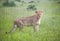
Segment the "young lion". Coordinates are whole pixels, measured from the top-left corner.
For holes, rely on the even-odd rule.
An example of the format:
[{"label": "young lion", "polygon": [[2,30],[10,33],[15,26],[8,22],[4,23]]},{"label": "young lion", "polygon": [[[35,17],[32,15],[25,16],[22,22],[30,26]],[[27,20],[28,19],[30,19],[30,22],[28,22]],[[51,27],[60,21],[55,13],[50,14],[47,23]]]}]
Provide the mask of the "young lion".
[{"label": "young lion", "polygon": [[42,11],[35,11],[36,14],[35,15],[23,18],[19,18],[14,21],[14,25],[12,29],[9,33],[13,32],[17,29],[15,28],[19,28],[21,31],[24,27],[22,26],[33,26],[34,30],[34,32],[37,32],[39,28],[40,27],[38,27],[40,23],[39,23],[41,19],[42,13]]}]

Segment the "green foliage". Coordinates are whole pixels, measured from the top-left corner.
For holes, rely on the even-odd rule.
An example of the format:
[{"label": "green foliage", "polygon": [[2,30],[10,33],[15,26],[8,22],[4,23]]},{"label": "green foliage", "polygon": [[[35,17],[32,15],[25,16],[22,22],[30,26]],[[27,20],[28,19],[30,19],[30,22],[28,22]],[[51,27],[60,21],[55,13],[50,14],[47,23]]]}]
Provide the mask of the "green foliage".
[{"label": "green foliage", "polygon": [[28,5],[27,10],[36,10],[37,9],[35,5]]},{"label": "green foliage", "polygon": [[14,1],[21,2],[21,0],[20,0],[16,0]]},{"label": "green foliage", "polygon": [[3,6],[9,6],[12,7],[17,5],[13,2],[15,1],[9,2],[7,1],[3,3]]},{"label": "green foliage", "polygon": [[29,3],[34,3],[34,1],[30,1]]},{"label": "green foliage", "polygon": [[56,2],[59,4],[60,4],[60,2]]},{"label": "green foliage", "polygon": [[25,1],[20,1],[23,3],[25,3]]}]

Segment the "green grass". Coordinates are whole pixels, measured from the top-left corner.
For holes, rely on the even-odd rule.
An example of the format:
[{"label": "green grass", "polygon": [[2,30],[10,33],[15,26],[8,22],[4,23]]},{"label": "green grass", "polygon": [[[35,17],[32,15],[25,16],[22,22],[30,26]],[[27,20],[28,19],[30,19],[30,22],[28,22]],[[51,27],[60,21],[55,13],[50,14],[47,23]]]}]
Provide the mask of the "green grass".
[{"label": "green grass", "polygon": [[13,22],[16,18],[29,16],[34,14],[34,11],[28,11],[23,7],[4,7],[0,8],[0,41],[60,41],[60,14],[59,10],[60,12],[59,8],[60,6],[57,4],[49,4],[51,5],[47,4],[41,4],[39,5],[38,3],[39,8],[38,6],[38,9],[43,10],[43,15],[42,19],[41,24],[39,27],[39,31],[37,33],[33,31],[33,28],[31,27],[26,27],[22,30],[24,30],[24,32],[20,32],[18,28],[15,32],[14,32],[11,34],[7,34],[5,33],[6,31],[9,32],[13,26]]}]

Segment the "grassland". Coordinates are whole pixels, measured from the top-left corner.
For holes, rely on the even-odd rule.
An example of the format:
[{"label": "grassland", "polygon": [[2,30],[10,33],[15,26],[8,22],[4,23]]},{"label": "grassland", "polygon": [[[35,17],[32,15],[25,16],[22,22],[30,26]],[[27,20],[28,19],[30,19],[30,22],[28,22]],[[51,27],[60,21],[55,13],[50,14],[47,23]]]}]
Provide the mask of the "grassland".
[{"label": "grassland", "polygon": [[10,34],[7,34],[4,32],[8,31],[6,32],[10,31],[13,26],[13,22],[16,18],[29,16],[34,14],[34,11],[28,11],[24,8],[26,8],[26,5],[18,7],[1,7],[0,10],[0,41],[60,41],[60,11],[59,7],[60,9],[60,4],[56,4],[54,3],[51,4],[49,3],[50,4],[46,3],[38,4],[40,3],[37,4],[38,8],[38,9],[43,10],[43,16],[41,21],[41,25],[39,27],[39,31],[36,33],[34,32],[32,27],[26,27],[22,30],[24,30],[24,32],[20,32],[18,28],[15,32],[14,32]]}]

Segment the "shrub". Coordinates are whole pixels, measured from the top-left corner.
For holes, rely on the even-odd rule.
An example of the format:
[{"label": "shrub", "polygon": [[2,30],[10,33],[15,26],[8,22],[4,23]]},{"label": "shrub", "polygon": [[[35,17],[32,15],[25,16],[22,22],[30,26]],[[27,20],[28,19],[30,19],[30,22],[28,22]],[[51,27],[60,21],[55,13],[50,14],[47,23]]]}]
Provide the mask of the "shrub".
[{"label": "shrub", "polygon": [[36,10],[37,9],[35,5],[29,5],[27,8],[27,10]]},{"label": "shrub", "polygon": [[10,7],[15,6],[17,5],[12,1],[13,2],[8,3],[10,2],[5,2],[4,1],[3,6],[12,6]]},{"label": "shrub", "polygon": [[16,0],[14,1],[21,2],[21,0],[20,0]]},{"label": "shrub", "polygon": [[60,2],[56,2],[59,4],[60,4]]},{"label": "shrub", "polygon": [[34,3],[34,1],[30,1],[29,3]]}]

